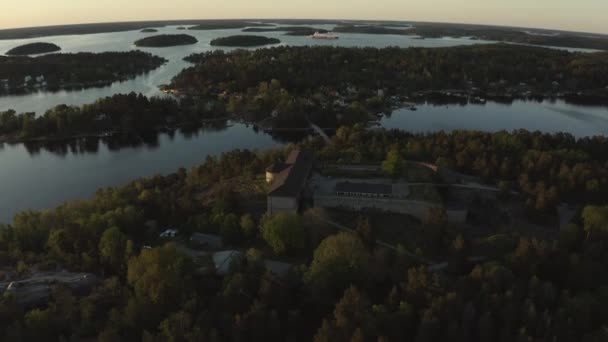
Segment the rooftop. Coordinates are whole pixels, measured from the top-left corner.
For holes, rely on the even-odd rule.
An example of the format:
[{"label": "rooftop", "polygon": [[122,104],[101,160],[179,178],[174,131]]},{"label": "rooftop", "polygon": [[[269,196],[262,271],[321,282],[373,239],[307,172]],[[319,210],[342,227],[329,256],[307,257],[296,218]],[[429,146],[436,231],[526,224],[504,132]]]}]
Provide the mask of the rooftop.
[{"label": "rooftop", "polygon": [[342,182],[336,184],[335,190],[338,192],[356,193],[373,194],[383,194],[390,195],[393,193],[391,184],[384,184],[362,183]]},{"label": "rooftop", "polygon": [[304,187],[313,164],[313,155],[311,151],[296,149],[290,153],[286,163],[287,167],[275,176],[275,178],[269,190],[269,196],[279,196],[294,197],[298,196]]}]

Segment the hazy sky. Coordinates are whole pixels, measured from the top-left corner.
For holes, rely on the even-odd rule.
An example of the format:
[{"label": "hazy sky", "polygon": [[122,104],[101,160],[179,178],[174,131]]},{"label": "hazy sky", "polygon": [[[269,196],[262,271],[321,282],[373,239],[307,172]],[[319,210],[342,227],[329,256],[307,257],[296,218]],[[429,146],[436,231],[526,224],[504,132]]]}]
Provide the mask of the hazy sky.
[{"label": "hazy sky", "polygon": [[0,28],[35,26],[74,23],[169,19],[244,18],[320,18],[343,19],[383,19],[458,22],[550,28],[608,33],[608,0],[212,0],[29,0],[0,0]]}]

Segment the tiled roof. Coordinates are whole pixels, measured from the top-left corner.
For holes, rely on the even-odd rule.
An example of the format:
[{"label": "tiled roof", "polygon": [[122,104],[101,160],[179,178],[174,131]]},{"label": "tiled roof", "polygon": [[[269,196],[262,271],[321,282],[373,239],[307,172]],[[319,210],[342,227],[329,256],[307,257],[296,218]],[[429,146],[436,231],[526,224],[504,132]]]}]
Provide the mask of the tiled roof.
[{"label": "tiled roof", "polygon": [[312,168],[313,160],[313,155],[310,151],[297,149],[288,156],[287,163],[288,167],[275,176],[274,180],[270,187],[269,196],[297,197],[303,189]]}]

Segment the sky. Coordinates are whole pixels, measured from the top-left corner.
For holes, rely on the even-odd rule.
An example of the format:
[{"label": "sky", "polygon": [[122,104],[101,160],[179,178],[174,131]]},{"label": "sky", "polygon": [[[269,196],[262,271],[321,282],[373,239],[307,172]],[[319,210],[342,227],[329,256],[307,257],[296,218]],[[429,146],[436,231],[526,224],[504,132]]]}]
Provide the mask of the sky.
[{"label": "sky", "polygon": [[102,0],[0,0],[0,28],[24,27],[81,23],[175,19],[267,18],[340,19],[358,19],[453,22],[559,29],[603,33],[608,33],[608,0]]}]

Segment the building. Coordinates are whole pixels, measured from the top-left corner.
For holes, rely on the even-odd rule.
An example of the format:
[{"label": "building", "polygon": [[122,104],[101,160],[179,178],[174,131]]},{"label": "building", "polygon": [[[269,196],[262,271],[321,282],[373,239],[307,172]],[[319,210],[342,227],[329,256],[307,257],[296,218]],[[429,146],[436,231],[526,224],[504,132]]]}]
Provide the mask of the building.
[{"label": "building", "polygon": [[272,214],[282,212],[297,212],[300,207],[301,198],[307,182],[312,170],[314,160],[312,152],[305,150],[297,149],[291,152],[285,164],[274,164],[266,170],[266,178],[270,184],[270,188],[267,199],[267,211]]}]

